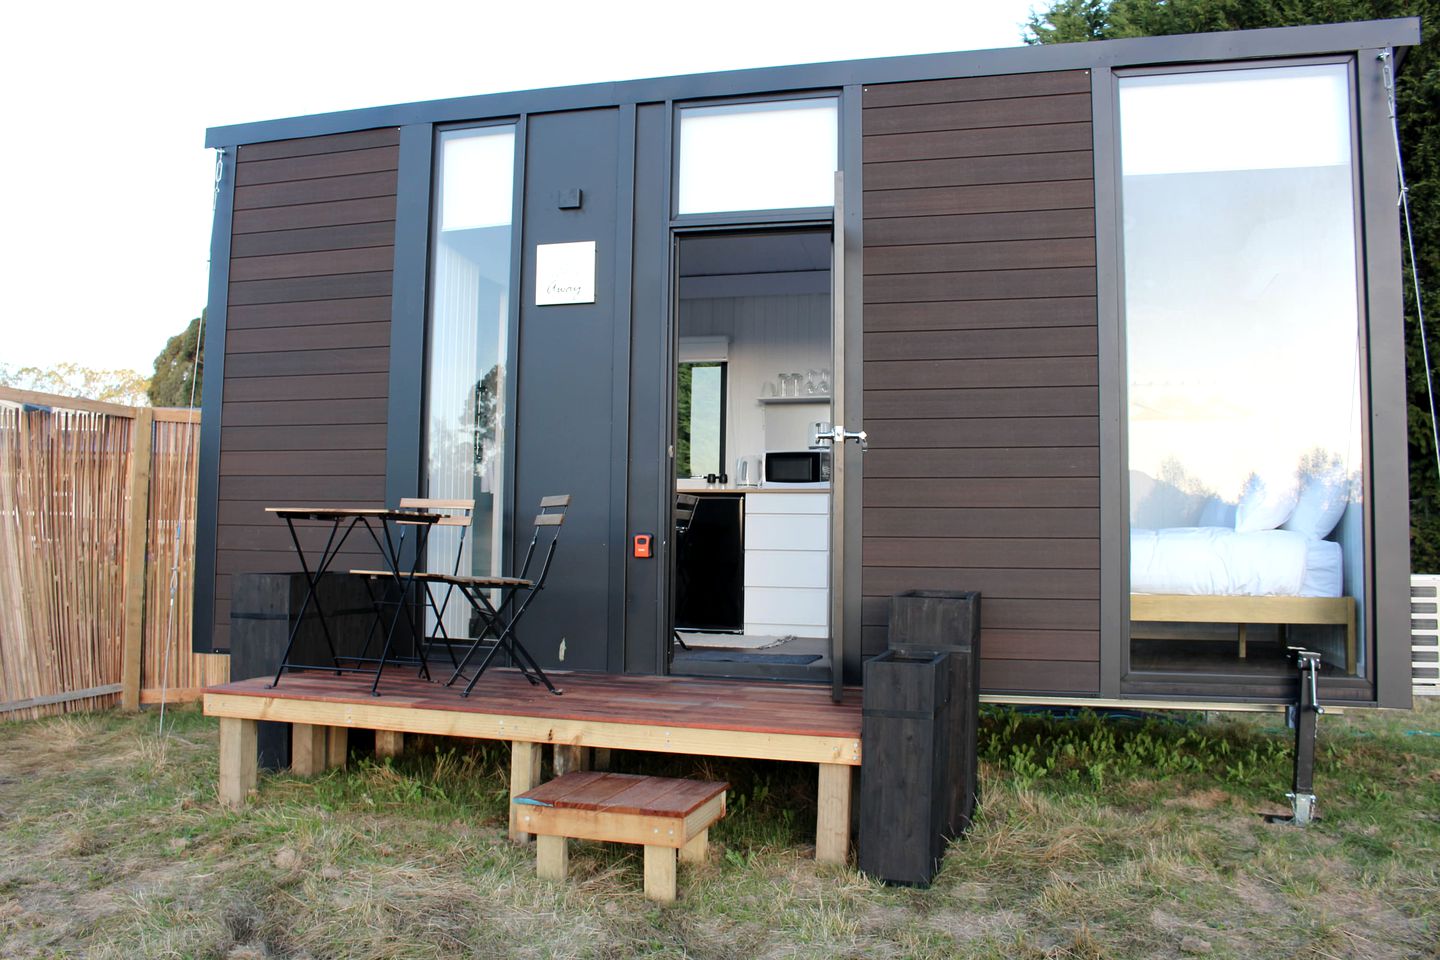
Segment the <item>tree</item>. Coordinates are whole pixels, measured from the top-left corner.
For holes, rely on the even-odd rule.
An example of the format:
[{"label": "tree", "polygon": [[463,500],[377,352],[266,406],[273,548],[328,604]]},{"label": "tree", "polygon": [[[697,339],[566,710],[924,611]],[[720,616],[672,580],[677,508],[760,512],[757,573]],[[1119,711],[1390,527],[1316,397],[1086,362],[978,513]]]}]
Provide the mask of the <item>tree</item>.
[{"label": "tree", "polygon": [[[1421,16],[1429,26],[1419,46],[1410,50],[1397,82],[1396,97],[1423,304],[1430,307],[1434,317],[1426,321],[1432,368],[1440,359],[1440,268],[1440,126],[1432,122],[1440,99],[1440,45],[1432,26],[1440,20],[1440,0],[1106,0],[1060,0],[1044,11],[1030,15],[1028,43],[1041,44]],[[1405,284],[1411,550],[1412,570],[1440,570],[1440,471],[1433,437],[1424,360],[1413,289],[1408,277],[1409,260]]]},{"label": "tree", "polygon": [[46,368],[32,366],[13,368],[0,364],[0,385],[63,396],[140,406],[145,404],[149,380],[138,371],[121,369],[107,370],[90,368],[72,363],[62,363]]},{"label": "tree", "polygon": [[[200,340],[205,323],[206,314],[203,310],[201,316],[193,319],[181,333],[169,338],[164,349],[156,358],[148,395],[152,406],[186,407],[200,404],[203,370],[203,345]],[[194,371],[193,390],[191,380],[192,362]]]}]

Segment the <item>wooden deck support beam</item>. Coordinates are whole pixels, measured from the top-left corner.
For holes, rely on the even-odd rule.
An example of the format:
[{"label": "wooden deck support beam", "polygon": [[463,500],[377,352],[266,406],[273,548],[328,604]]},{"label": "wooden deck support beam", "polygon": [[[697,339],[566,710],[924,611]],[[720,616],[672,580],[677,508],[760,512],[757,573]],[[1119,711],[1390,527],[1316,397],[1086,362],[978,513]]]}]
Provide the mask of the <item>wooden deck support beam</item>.
[{"label": "wooden deck support beam", "polygon": [[844,865],[849,859],[852,779],[852,767],[845,764],[819,763],[817,807],[816,848],[816,862]]},{"label": "wooden deck support beam", "polygon": [[242,806],[251,791],[255,790],[258,782],[257,721],[221,716],[219,734],[219,800],[223,805],[235,808]]},{"label": "wooden deck support beam", "polygon": [[375,730],[375,753],[378,758],[397,758],[403,754],[405,736],[402,731]]},{"label": "wooden deck support beam", "polygon": [[566,744],[556,744],[554,748],[553,761],[554,776],[558,777],[571,772],[587,771],[592,769],[592,748]]},{"label": "wooden deck support beam", "polygon": [[[539,744],[531,742],[513,741],[511,745],[512,749],[511,774],[511,799],[539,785],[541,772],[541,749]],[[533,836],[519,828],[517,815],[518,807],[512,803],[510,807],[510,817],[509,836],[513,842],[522,843],[530,840]]]},{"label": "wooden deck support beam", "polygon": [[326,727],[317,725],[292,723],[291,746],[291,771],[297,776],[314,776],[323,772],[327,764],[329,738]]}]

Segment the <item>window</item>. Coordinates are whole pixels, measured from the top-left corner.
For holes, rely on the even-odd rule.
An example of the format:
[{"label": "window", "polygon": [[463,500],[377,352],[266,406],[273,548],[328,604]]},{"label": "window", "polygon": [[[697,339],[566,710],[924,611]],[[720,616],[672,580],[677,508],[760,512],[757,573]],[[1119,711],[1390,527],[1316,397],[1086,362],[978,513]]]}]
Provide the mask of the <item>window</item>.
[{"label": "window", "polygon": [[[1119,81],[1127,358],[1132,594],[1352,598],[1364,608],[1360,338],[1348,64],[1313,65],[1126,77]],[[1239,613],[1204,624],[1135,622],[1132,626],[1131,669],[1246,673],[1289,672],[1282,639],[1319,646],[1332,669],[1350,669],[1344,627],[1250,626]]]},{"label": "window", "polygon": [[726,368],[725,362],[679,362],[677,372],[677,441],[675,461],[677,477],[684,479],[722,473],[725,456]]},{"label": "window", "polygon": [[835,97],[684,107],[679,112],[679,148],[677,213],[686,214],[833,206],[834,199],[834,174],[838,167],[838,109]]},{"label": "window", "polygon": [[[431,261],[430,320],[427,363],[426,488],[429,498],[475,500],[474,521],[465,536],[461,572],[479,576],[499,574],[501,550],[500,536],[504,507],[505,392],[510,286],[515,134],[513,125],[446,131],[439,137],[435,229]],[[449,570],[457,549],[458,529],[439,526],[430,533],[429,548],[431,568]],[[462,620],[446,628],[464,627],[460,610],[453,611]]]}]

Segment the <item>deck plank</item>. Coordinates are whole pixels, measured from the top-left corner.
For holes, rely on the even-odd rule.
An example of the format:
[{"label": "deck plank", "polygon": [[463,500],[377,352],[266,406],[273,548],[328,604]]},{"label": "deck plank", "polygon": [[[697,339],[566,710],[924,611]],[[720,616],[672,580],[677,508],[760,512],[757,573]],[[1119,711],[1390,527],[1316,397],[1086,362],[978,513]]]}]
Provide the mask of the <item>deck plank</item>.
[{"label": "deck plank", "polygon": [[357,675],[339,676],[320,672],[287,674],[273,690],[267,677],[239,681],[206,689],[209,694],[342,704],[370,705],[507,716],[797,736],[858,738],[861,726],[859,688],[847,690],[842,704],[832,702],[828,688],[776,683],[572,672],[550,674],[566,692],[558,697],[530,685],[517,670],[493,669],[486,672],[470,697],[461,697],[458,690],[395,672],[382,678],[379,698],[370,697],[369,679]]}]

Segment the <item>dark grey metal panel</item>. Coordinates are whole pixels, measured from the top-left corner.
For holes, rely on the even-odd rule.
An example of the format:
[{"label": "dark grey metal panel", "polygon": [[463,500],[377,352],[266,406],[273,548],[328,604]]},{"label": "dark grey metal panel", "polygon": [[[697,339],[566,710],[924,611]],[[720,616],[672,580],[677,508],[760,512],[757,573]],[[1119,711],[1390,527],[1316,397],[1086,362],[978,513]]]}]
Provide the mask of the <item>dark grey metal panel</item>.
[{"label": "dark grey metal panel", "polygon": [[1121,269],[1121,226],[1119,214],[1119,169],[1116,88],[1110,69],[1098,68],[1091,72],[1091,97],[1094,146],[1095,223],[1099,383],[1100,477],[1100,697],[1118,698],[1128,658],[1129,636],[1129,579],[1128,462],[1125,441],[1126,382]]},{"label": "dark grey metal panel", "polygon": [[610,542],[620,547],[610,551],[608,633],[606,669],[610,672],[623,672],[626,651],[625,634],[626,623],[628,534],[629,403],[631,316],[633,294],[632,273],[635,185],[636,113],[634,104],[619,108],[614,245],[615,250],[613,324],[611,355],[612,378],[610,458]]},{"label": "dark grey metal panel", "polygon": [[1366,309],[1369,365],[1369,503],[1371,507],[1372,578],[1369,605],[1373,615],[1367,628],[1375,658],[1372,669],[1379,706],[1409,709],[1412,695],[1410,653],[1408,471],[1406,377],[1402,268],[1394,141],[1378,49],[1358,53],[1357,69],[1364,232]]},{"label": "dark grey metal panel", "polygon": [[[532,533],[531,521],[543,496],[565,493],[572,495],[549,584],[528,613],[520,635],[542,665],[605,671],[609,661],[609,616],[615,554],[624,545],[614,542],[612,444],[616,382],[627,374],[614,363],[617,321],[617,191],[620,114],[616,108],[528,117],[526,136],[524,232],[521,279],[516,295],[520,302],[516,416],[516,495],[510,504],[515,518],[515,546],[522,552]],[[538,244],[594,240],[597,244],[596,303],[535,306],[535,252]],[[557,206],[557,192],[580,188],[584,205],[577,210]]]},{"label": "dark grey metal panel", "polygon": [[671,525],[668,445],[670,428],[668,422],[669,316],[667,294],[669,274],[667,104],[642,104],[636,109],[635,150],[633,186],[633,242],[630,363],[629,402],[630,407],[628,505],[630,531],[654,533],[657,546],[653,559],[635,559],[625,550],[627,570],[624,670],[631,673],[664,673],[663,651],[667,620],[666,572],[671,556]]},{"label": "dark grey metal panel", "polygon": [[544,89],[360,109],[319,115],[210,128],[205,145],[260,142],[387,126],[435,123],[666,100],[740,96],[755,93],[831,88],[860,83],[878,83],[1075,69],[1244,59],[1256,57],[1299,56],[1418,44],[1420,37],[1418,18],[1232,32],[1047,45],[812,64]]},{"label": "dark grey metal panel", "polygon": [[400,498],[420,495],[423,427],[422,415],[425,363],[426,303],[433,148],[433,128],[428,124],[412,124],[401,129],[400,138],[390,336],[387,423],[386,504],[395,505]]},{"label": "dark grey metal panel", "polygon": [[210,270],[205,338],[206,376],[202,385],[201,432],[198,469],[195,543],[194,600],[192,620],[192,651],[199,653],[215,652],[213,642],[221,425],[224,377],[226,326],[237,147],[230,145],[223,148],[223,163],[216,196],[210,255]]}]

